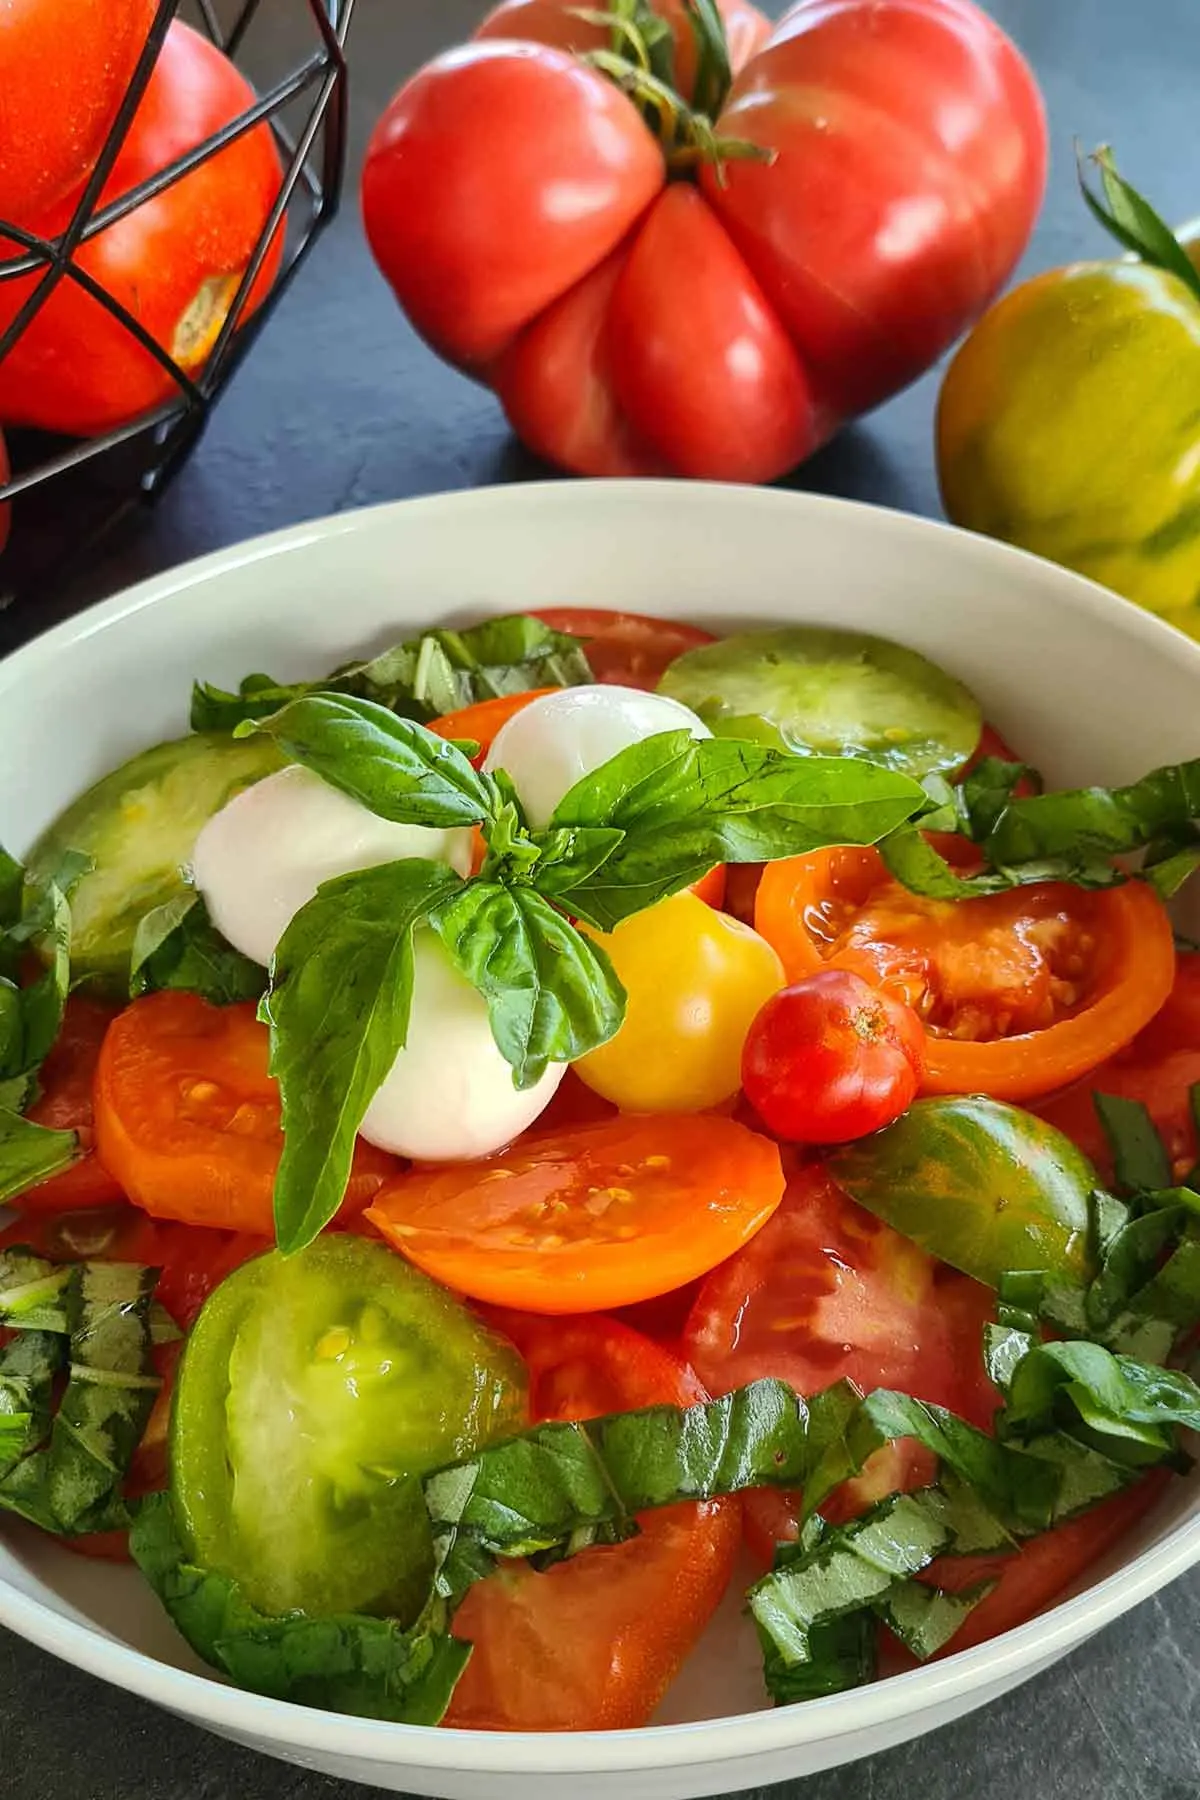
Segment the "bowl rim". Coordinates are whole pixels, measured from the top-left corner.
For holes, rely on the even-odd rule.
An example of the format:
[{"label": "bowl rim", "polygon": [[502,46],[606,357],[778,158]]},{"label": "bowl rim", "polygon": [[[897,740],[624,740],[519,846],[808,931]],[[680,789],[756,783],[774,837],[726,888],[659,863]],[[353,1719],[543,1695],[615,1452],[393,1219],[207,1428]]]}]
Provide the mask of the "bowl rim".
[{"label": "bowl rim", "polygon": [[[973,1648],[861,1688],[797,1705],[679,1724],[600,1732],[495,1733],[363,1719],[257,1695],[161,1661],[112,1637],[105,1629],[27,1594],[0,1575],[0,1624],[77,1668],[185,1717],[261,1744],[447,1773],[543,1774],[561,1767],[585,1775],[718,1764],[861,1734],[946,1705],[1037,1671],[1200,1561],[1200,1507],[1132,1560],[1084,1591],[1018,1628]],[[1200,686],[1200,646],[1167,623],[1085,578],[1008,544],[970,534],[942,521],[842,497],[723,483],[613,479],[496,485],[413,497],[297,524],[205,555],[150,577],[44,631],[0,662],[0,695],[120,621],[239,570],[334,538],[379,530],[417,515],[483,515],[526,507],[531,515],[555,506],[646,509],[693,506],[710,526],[714,509],[747,515],[760,508],[797,516],[848,515],[868,531],[942,542],[1010,576],[1031,565],[1077,616],[1099,618],[1110,631],[1154,646],[1190,663]]]}]

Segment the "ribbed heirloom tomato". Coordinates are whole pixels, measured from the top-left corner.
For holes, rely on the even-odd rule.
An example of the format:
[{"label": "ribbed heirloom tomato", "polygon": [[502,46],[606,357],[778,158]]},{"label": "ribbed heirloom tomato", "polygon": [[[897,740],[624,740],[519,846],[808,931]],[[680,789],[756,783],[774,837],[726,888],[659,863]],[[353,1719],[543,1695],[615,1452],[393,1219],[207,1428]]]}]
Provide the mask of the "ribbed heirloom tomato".
[{"label": "ribbed heirloom tomato", "polygon": [[[282,185],[281,165],[269,127],[261,125],[79,246],[73,262],[126,307],[160,346],[190,375],[203,368]],[[62,279],[0,364],[0,421],[85,436],[112,428],[178,395],[175,379],[102,305],[69,276]],[[105,206],[196,147],[255,103],[255,92],[233,64],[197,32],[176,21],[171,28],[99,203]],[[43,276],[37,273],[0,283],[0,331],[7,327]],[[283,249],[279,232],[250,294],[249,310],[262,303],[276,275]],[[70,222],[70,199],[27,223],[45,238],[58,236]],[[0,258],[19,248],[0,237]]]},{"label": "ribbed heirloom tomato", "polygon": [[808,455],[848,417],[876,404],[924,370],[1002,286],[1027,240],[1044,186],[1045,130],[1036,84],[1014,46],[971,0],[799,0],[766,41],[751,7],[724,2],[734,80],[720,45],[692,8],[705,53],[697,55],[678,0],[650,0],[636,13],[648,64],[659,16],[672,26],[677,100],[640,69],[637,37],[605,34],[566,0],[528,0],[499,7],[473,43],[436,59],[399,90],[370,141],[362,182],[363,215],[375,257],[413,323],[441,355],[494,387],[518,435],[535,451],[572,470],[595,475],[664,473],[748,480],[772,479]]}]

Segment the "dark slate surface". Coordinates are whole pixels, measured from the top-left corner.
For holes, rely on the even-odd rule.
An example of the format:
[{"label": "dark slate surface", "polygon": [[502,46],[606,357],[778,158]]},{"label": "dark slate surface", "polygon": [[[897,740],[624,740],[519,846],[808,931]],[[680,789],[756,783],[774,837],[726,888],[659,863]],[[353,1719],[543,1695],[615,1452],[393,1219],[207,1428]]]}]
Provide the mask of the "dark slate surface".
[{"label": "dark slate surface", "polygon": [[[402,322],[360,239],[352,185],[343,215],[313,258],[228,396],[195,458],[133,541],[110,554],[70,590],[0,619],[0,651],[72,609],[191,556],[305,518],[385,499],[544,473],[512,443],[491,398],[439,366]],[[1196,1673],[1200,1575],[1183,1581],[1007,1700],[938,1734],[846,1770],[771,1790],[774,1800],[1014,1800],[1191,1800],[1200,1794],[1200,1676]],[[1169,217],[1200,210],[1195,178],[1197,0],[992,0],[992,10],[1022,43],[1043,82],[1053,126],[1054,164],[1049,201],[1027,262],[1030,269],[1096,252],[1099,242],[1074,192],[1071,142],[1113,141],[1128,174],[1150,190]],[[351,1800],[364,1790],[293,1770],[223,1744],[56,1663],[0,1631],[0,1795],[6,1800]],[[937,511],[930,440],[932,376],[833,446],[797,477],[797,484],[926,512]],[[399,78],[429,54],[465,34],[482,10],[481,0],[362,0],[353,38],[356,164],[371,121]],[[298,0],[275,0],[263,11],[282,34],[303,11]]]}]

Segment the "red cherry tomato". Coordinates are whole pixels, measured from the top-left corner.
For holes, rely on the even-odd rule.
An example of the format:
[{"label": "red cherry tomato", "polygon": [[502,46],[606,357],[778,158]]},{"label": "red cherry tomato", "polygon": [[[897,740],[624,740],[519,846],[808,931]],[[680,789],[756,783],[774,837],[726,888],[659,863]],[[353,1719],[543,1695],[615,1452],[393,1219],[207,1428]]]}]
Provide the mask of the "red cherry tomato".
[{"label": "red cherry tomato", "polygon": [[[281,186],[282,170],[271,131],[263,124],[78,247],[74,262],[124,305],[188,375],[198,375],[209,356]],[[179,395],[174,379],[96,299],[69,277],[62,280],[0,364],[0,420],[75,435],[99,434]],[[209,41],[177,21],[172,27],[100,201],[105,206],[182,156],[254,105],[256,95],[243,76]],[[8,326],[40,278],[37,274],[0,283],[0,331]],[[260,305],[273,283],[282,255],[282,232],[278,234],[251,292],[248,312]],[[70,200],[38,219],[31,228],[55,238],[70,221]],[[13,254],[12,242],[0,239],[0,255]]]},{"label": "red cherry tomato", "polygon": [[849,971],[828,969],[771,996],[756,1015],[742,1050],[742,1080],[746,1097],[772,1132],[785,1140],[813,1144],[846,1143],[883,1127],[904,1112],[917,1094],[924,1067],[924,1028],[912,1008],[883,994]]},{"label": "red cherry tomato", "polygon": [[[472,1588],[454,1620],[454,1633],[476,1647],[451,1703],[445,1724],[472,1729],[546,1731],[619,1729],[644,1726],[710,1617],[731,1576],[740,1536],[740,1507],[736,1499],[665,1508],[642,1516],[640,1536],[620,1546],[590,1550],[541,1574],[524,1567],[509,1568]],[[568,1420],[659,1404],[685,1405],[705,1396],[691,1371],[676,1356],[623,1325],[602,1316],[545,1320],[514,1313],[493,1313],[490,1320],[514,1341],[531,1368],[530,1405],[534,1420]]]},{"label": "red cherry tomato", "polygon": [[[742,66],[714,121],[717,135],[761,146],[763,156],[680,162],[670,137],[671,167],[635,100],[566,49],[592,49],[607,33],[563,0],[510,0],[485,21],[478,40],[427,65],[392,100],[369,145],[361,189],[368,236],[380,266],[415,325],[443,356],[492,384],[518,434],[540,455],[587,475],[675,473],[756,481],[777,477],[823,442],[846,417],[875,405],[926,369],[1003,286],[1028,238],[1045,183],[1046,129],[1035,81],[1012,43],[972,0],[798,0],[766,42],[746,7],[726,8]],[[678,33],[682,86],[694,79],[696,48]],[[678,0],[657,0],[656,9],[678,29]]]},{"label": "red cherry tomato", "polygon": [[129,84],[156,9],[156,0],[72,0],[68,9],[58,0],[13,0],[0,13],[0,220],[26,225],[79,186],[96,160]]},{"label": "red cherry tomato", "polygon": [[14,1198],[12,1204],[23,1213],[71,1211],[92,1206],[108,1206],[125,1198],[119,1182],[102,1166],[94,1150],[93,1085],[102,1041],[116,1009],[76,993],[68,999],[60,1034],[41,1068],[39,1080],[43,1092],[28,1112],[34,1122],[54,1130],[75,1130],[83,1155],[72,1166]]}]

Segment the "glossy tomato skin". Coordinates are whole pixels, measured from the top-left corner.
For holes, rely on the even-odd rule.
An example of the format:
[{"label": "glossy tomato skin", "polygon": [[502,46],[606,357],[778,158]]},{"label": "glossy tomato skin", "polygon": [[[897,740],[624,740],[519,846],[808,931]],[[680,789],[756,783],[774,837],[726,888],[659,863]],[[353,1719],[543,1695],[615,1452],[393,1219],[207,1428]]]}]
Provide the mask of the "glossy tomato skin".
[{"label": "glossy tomato skin", "polygon": [[433,60],[399,91],[377,125],[368,147],[361,188],[364,222],[373,253],[416,327],[443,356],[467,370],[484,371],[527,323],[610,254],[664,182],[662,154],[629,98],[562,50],[498,39],[467,46]]},{"label": "glossy tomato skin", "polygon": [[[74,261],[128,309],[189,375],[202,369],[281,187],[282,169],[270,130],[264,124],[79,247]],[[69,278],[62,280],[0,364],[0,421],[84,436],[113,428],[179,395],[175,380],[100,303]],[[106,205],[192,149],[255,103],[255,92],[236,68],[200,34],[175,21],[100,201]],[[0,284],[0,330],[13,318],[39,278],[35,275]],[[279,232],[250,294],[249,312],[262,303],[278,271],[283,245]],[[70,221],[70,201],[35,222],[40,234],[55,238]]]},{"label": "glossy tomato skin", "polygon": [[[472,1729],[546,1731],[622,1729],[645,1725],[715,1608],[732,1574],[740,1536],[740,1506],[735,1497],[667,1508],[642,1515],[640,1536],[623,1545],[592,1549],[541,1574],[524,1567],[509,1568],[472,1588],[454,1620],[455,1634],[475,1644],[473,1657],[453,1696],[445,1725]],[[676,1355],[604,1315],[549,1321],[509,1312],[491,1312],[488,1321],[512,1338],[529,1365],[531,1414],[535,1420],[584,1418],[657,1404],[687,1405],[706,1396],[691,1371]]]},{"label": "glossy tomato skin", "polygon": [[849,969],[916,1008],[926,1024],[924,1093],[979,1094],[1020,1102],[1048,1094],[1096,1066],[1132,1040],[1165,1001],[1174,980],[1175,954],[1170,922],[1163,904],[1146,883],[1137,880],[1091,893],[1062,883],[1045,883],[963,901],[937,901],[914,895],[889,878],[877,850],[839,847],[768,865],[755,897],[755,926],[779,952],[790,980],[796,981],[827,966]]},{"label": "glossy tomato skin", "polygon": [[752,929],[705,904],[695,893],[682,892],[621,922],[610,934],[581,927],[605,952],[627,994],[625,1019],[614,1037],[573,1064],[581,1080],[625,1111],[652,1114],[697,1112],[720,1105],[736,1094],[741,1082],[743,1042],[762,1004],[782,986],[783,968],[773,948]]},{"label": "glossy tomato skin", "polygon": [[[253,1002],[217,1008],[193,993],[165,991],[138,999],[120,1013],[105,1036],[96,1072],[95,1125],[99,1157],[134,1204],[157,1218],[273,1237],[273,1186],[283,1143],[278,1085],[268,1072],[268,1031],[256,1018]],[[401,1166],[395,1158],[359,1141],[341,1218],[358,1213]]]},{"label": "glossy tomato skin", "polygon": [[76,1131],[83,1156],[68,1168],[16,1197],[12,1203],[22,1213],[71,1211],[89,1206],[107,1206],[124,1199],[120,1183],[104,1168],[95,1151],[93,1088],[100,1047],[117,1009],[78,993],[69,996],[59,1034],[40,1072],[41,1095],[27,1112],[34,1122],[51,1129]]},{"label": "glossy tomato skin", "polygon": [[762,1227],[783,1198],[784,1178],[777,1146],[729,1118],[703,1114],[682,1117],[613,1117],[552,1132],[532,1131],[508,1149],[469,1164],[414,1168],[387,1185],[365,1214],[395,1249],[446,1286],[471,1298],[543,1314],[570,1314],[626,1306],[670,1292],[717,1265]]},{"label": "glossy tomato skin", "polygon": [[913,1009],[880,993],[850,971],[824,970],[772,996],[756,1016],[742,1051],[742,1085],[748,1100],[771,1131],[785,1140],[818,1145],[852,1141],[893,1122],[915,1099],[924,1070],[925,1032]]},{"label": "glossy tomato skin", "polygon": [[[854,1204],[832,1184],[820,1164],[810,1164],[792,1176],[782,1207],[756,1237],[704,1280],[683,1331],[682,1352],[712,1393],[722,1393],[765,1376],[781,1378],[808,1396],[845,1377],[867,1392],[876,1387],[894,1388],[955,1411],[985,1429],[999,1400],[986,1376],[982,1358],[982,1327],[995,1313],[991,1290],[937,1264],[919,1248]],[[870,1459],[860,1478],[839,1489],[822,1512],[841,1521],[889,1492],[933,1479],[933,1458],[918,1446],[905,1443],[887,1447]],[[797,1497],[766,1490],[746,1496],[747,1536],[767,1559],[773,1542],[796,1536]]]},{"label": "glossy tomato skin", "polygon": [[5,8],[0,28],[0,60],[5,74],[0,92],[0,220],[27,225],[79,187],[95,162],[129,84],[156,10],[155,0],[72,0],[68,14],[59,0],[18,0]]},{"label": "glossy tomato skin", "polygon": [[775,151],[775,162],[731,161],[723,185],[712,167],[701,171],[701,189],[745,257],[809,371],[813,387],[833,415],[844,417],[876,405],[927,367],[1000,290],[1024,248],[1041,202],[1046,172],[1046,127],[1037,83],[1013,44],[972,0],[857,0],[838,6],[800,0],[735,82],[718,129]]},{"label": "glossy tomato skin", "polygon": [[[561,46],[596,47],[603,28],[556,0],[509,0],[482,24],[483,41],[430,67],[394,100],[365,173],[364,205],[377,258],[409,314],[434,346],[493,385],[517,434],[537,453],[577,473],[771,480],[808,455],[846,419],[913,380],[984,307],[1009,274],[1031,230],[1045,179],[1045,127],[1035,82],[1014,46],[971,0],[802,0],[764,43],[755,17],[728,7],[738,58],[754,45],[715,124],[718,136],[758,144],[764,157],[701,164],[694,185],[651,177],[618,208],[593,168],[597,151],[559,129],[602,75],[564,57]],[[514,53],[536,58],[538,46],[517,42],[486,83],[475,58],[516,32],[543,40],[538,111]],[[567,179],[587,190],[608,228],[585,236],[592,210],[576,207],[569,234],[542,197]],[[432,74],[454,92],[431,129],[414,127],[422,86]],[[678,27],[677,0],[660,0],[659,11]]]},{"label": "glossy tomato skin", "polygon": [[[524,39],[576,52],[612,48],[612,29],[599,21],[580,17],[581,10],[569,0],[501,0],[477,27],[474,36],[478,39],[496,37]],[[742,0],[717,0],[724,24],[731,66],[737,72],[771,34],[771,22],[758,9]],[[676,88],[686,99],[692,96],[697,64],[695,40],[682,0],[658,0],[654,10],[670,24],[674,45],[674,75]]]}]

